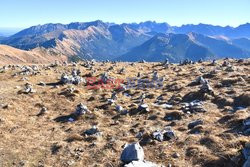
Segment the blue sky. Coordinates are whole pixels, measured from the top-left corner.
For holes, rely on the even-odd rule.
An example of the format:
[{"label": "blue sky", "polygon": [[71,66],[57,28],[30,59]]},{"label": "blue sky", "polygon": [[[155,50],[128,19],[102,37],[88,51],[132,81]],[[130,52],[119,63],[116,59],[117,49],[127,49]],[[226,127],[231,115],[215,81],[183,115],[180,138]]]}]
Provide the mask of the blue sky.
[{"label": "blue sky", "polygon": [[166,22],[172,25],[179,25],[193,23],[191,24],[205,23],[224,26],[226,25],[237,26],[250,21],[250,0],[2,0],[0,4],[0,27],[19,27],[24,28],[35,25],[49,23],[59,23],[82,22],[91,21],[99,19],[104,21],[120,23],[125,22],[129,23],[132,22],[139,22],[149,20],[154,20],[158,22]]}]

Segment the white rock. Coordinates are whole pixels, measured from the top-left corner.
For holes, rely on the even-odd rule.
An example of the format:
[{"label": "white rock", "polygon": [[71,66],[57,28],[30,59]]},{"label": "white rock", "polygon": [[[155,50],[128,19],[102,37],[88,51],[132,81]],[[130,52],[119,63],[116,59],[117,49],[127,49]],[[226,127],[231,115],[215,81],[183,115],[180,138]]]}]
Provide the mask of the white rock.
[{"label": "white rock", "polygon": [[132,161],[132,162],[124,166],[125,167],[160,167],[160,166],[154,163],[147,161]]}]

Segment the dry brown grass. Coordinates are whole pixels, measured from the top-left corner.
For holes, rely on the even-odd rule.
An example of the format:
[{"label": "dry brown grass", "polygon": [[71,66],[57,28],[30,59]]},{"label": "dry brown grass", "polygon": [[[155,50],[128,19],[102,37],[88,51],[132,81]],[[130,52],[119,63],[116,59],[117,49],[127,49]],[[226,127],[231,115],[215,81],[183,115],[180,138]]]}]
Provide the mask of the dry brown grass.
[{"label": "dry brown grass", "polygon": [[[215,68],[207,63],[183,66],[174,65],[168,69],[164,69],[154,63],[137,64],[133,66],[123,63],[102,65],[99,63],[94,67],[97,71],[95,77],[107,70],[112,65],[115,69],[109,72],[110,76],[120,78],[135,77],[139,71],[145,76],[151,78],[153,70],[157,70],[160,76],[165,76],[164,89],[155,90],[151,88],[144,90],[131,89],[130,93],[134,96],[130,98],[118,93],[117,104],[129,110],[138,106],[135,99],[145,92],[151,96],[144,101],[150,106],[150,112],[146,114],[141,114],[118,116],[114,106],[108,106],[104,109],[102,108],[106,99],[111,97],[112,91],[103,89],[99,90],[87,90],[85,85],[73,86],[77,90],[72,97],[61,94],[69,85],[56,87],[48,86],[38,86],[38,82],[55,83],[63,72],[71,72],[72,66],[65,67],[61,66],[47,70],[41,70],[41,74],[34,76],[27,76],[28,82],[33,84],[37,92],[32,94],[16,94],[26,82],[21,80],[23,76],[12,77],[16,70],[8,70],[0,75],[0,104],[9,106],[0,109],[0,166],[91,166],[102,166],[109,167],[122,165],[119,159],[124,144],[128,142],[139,141],[135,136],[140,130],[144,130],[144,137],[148,136],[155,130],[171,123],[171,121],[165,121],[164,117],[172,113],[180,119],[173,124],[178,140],[161,142],[153,141],[143,146],[147,160],[164,165],[172,164],[173,166],[184,167],[194,166],[201,167],[220,167],[241,166],[243,162],[240,152],[245,142],[250,140],[249,136],[238,135],[237,131],[243,120],[249,117],[249,108],[238,111],[232,115],[227,111],[233,107],[233,103],[219,103],[215,97],[208,96],[203,104],[207,112],[187,115],[182,112],[180,104],[174,105],[173,109],[165,109],[151,105],[160,94],[167,101],[173,96],[182,98],[187,94],[198,90],[200,86],[186,86],[198,76],[202,75],[198,68],[205,67],[206,72]],[[250,73],[249,65],[236,63],[231,60],[238,70],[234,72],[219,71],[214,77],[208,79],[215,92],[215,96],[225,100],[231,99],[249,91]],[[74,112],[76,105],[81,102],[86,104],[91,112],[83,116],[78,120],[72,123],[62,123],[54,121],[55,118]],[[204,119],[204,124],[199,128],[200,134],[192,134],[187,127],[188,123],[199,118]],[[96,124],[102,133],[102,137],[83,137],[82,132]],[[232,82],[226,78],[236,78],[243,77],[246,82],[238,81],[233,83],[233,88],[215,86],[222,82]],[[48,113],[41,117],[36,116],[44,105],[48,109]],[[90,73],[90,70],[78,65],[83,75]],[[117,73],[122,67],[126,67],[126,73],[122,75]],[[173,90],[165,85],[177,85],[179,89]],[[175,153],[179,153],[180,157],[176,159],[171,156]]]},{"label": "dry brown grass", "polygon": [[10,46],[4,45],[0,45],[0,65],[11,64],[41,64],[48,63],[56,61],[66,61],[68,57],[54,53],[51,53],[45,49],[39,47],[34,49],[30,51],[21,50]]}]

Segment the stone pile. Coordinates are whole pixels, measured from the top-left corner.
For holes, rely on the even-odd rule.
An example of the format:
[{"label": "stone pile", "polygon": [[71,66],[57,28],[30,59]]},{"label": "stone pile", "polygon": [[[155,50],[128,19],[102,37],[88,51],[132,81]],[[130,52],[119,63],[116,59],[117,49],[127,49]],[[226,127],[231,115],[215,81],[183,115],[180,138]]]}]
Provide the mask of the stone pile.
[{"label": "stone pile", "polygon": [[152,134],[153,139],[154,139],[160,142],[169,140],[177,138],[176,137],[175,133],[170,126],[166,126],[163,130],[157,130],[154,132]]},{"label": "stone pile", "polygon": [[159,79],[159,77],[157,72],[156,70],[153,74],[152,80],[155,81]]},{"label": "stone pile", "polygon": [[169,60],[167,58],[161,65],[166,68],[170,67],[169,66]]},{"label": "stone pile", "polygon": [[205,80],[205,84],[204,82],[200,88],[200,92],[203,93],[212,94],[213,96],[214,92],[212,88],[208,82],[209,81]]},{"label": "stone pile", "polygon": [[107,74],[106,72],[102,74],[101,77],[101,82],[105,84],[107,84],[108,81],[111,81],[111,79],[108,74],[108,72]]},{"label": "stone pile", "polygon": [[183,112],[188,114],[200,112],[206,112],[206,111],[203,107],[202,105],[204,104],[202,102],[198,100],[194,100],[194,101],[188,103],[184,103],[184,106],[182,108]]},{"label": "stone pile", "polygon": [[89,111],[86,105],[85,105],[81,103],[79,104],[78,104],[74,113],[77,117],[78,116],[88,113],[86,112],[90,112]]},{"label": "stone pile", "polygon": [[35,93],[36,91],[35,89],[34,91],[32,84],[28,83],[26,83],[24,88],[23,93],[27,94],[31,93]]},{"label": "stone pile", "polygon": [[85,131],[84,130],[84,135],[89,136],[97,136],[95,137],[100,136],[101,136],[101,132],[99,130],[96,126],[93,126],[93,127]]},{"label": "stone pile", "polygon": [[60,82],[62,84],[73,84],[77,85],[81,83],[85,83],[85,81],[80,75],[80,71],[78,70],[73,69],[72,71],[72,75],[71,76],[64,73],[61,75]]},{"label": "stone pile", "polygon": [[194,63],[192,60],[186,59],[184,61],[180,61],[180,63],[178,64],[183,65],[189,65]]}]

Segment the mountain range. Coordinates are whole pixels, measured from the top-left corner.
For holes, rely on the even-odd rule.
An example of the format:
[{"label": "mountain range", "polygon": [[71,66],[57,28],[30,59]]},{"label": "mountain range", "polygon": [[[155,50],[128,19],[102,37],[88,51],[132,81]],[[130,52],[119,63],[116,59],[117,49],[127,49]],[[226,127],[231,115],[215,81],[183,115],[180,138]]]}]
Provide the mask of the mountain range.
[{"label": "mountain range", "polygon": [[34,26],[23,30],[9,37],[0,37],[0,43],[24,50],[44,49],[49,53],[53,53],[56,55],[63,55],[67,56],[69,60],[86,59],[131,61],[138,61],[143,59],[147,61],[161,61],[167,58],[172,62],[177,62],[188,58],[194,61],[201,59],[214,59],[227,57],[238,58],[250,58],[250,24],[248,23],[234,28],[229,26],[224,27],[205,24],[176,26],[171,26],[166,23],[158,23],[150,21],[139,23],[124,24],[107,23],[97,20],[98,21],[80,23],[78,22],[67,24],[49,24]]}]

